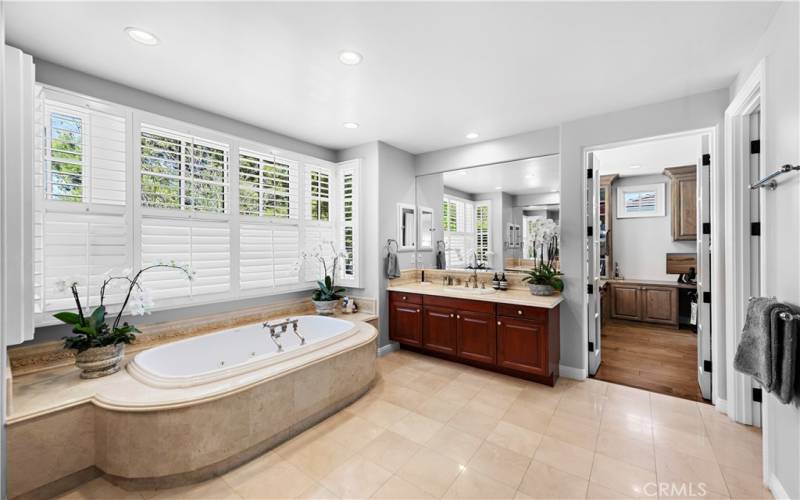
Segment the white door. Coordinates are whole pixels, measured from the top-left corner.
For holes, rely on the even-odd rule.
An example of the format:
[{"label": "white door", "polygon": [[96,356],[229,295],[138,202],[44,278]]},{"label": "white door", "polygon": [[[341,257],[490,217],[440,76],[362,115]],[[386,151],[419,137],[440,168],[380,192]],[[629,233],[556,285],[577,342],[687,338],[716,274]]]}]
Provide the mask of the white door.
[{"label": "white door", "polygon": [[594,155],[591,151],[588,155],[586,178],[586,224],[587,228],[585,241],[587,258],[585,266],[587,303],[588,345],[588,369],[589,375],[595,375],[601,363],[601,314],[599,285],[600,281],[600,248],[599,191],[599,173]]},{"label": "white door", "polygon": [[697,172],[697,292],[697,349],[698,381],[703,398],[711,400],[711,347],[711,279],[710,272],[711,268],[710,199],[710,180],[712,159],[710,153],[709,135],[702,135],[700,139],[700,147]]}]

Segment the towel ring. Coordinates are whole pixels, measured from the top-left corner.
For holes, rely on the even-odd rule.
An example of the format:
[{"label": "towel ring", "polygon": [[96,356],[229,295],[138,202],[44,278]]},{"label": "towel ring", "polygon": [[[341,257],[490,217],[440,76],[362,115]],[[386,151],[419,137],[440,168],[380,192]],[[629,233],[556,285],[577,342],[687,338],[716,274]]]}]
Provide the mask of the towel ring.
[{"label": "towel ring", "polygon": [[443,240],[437,240],[437,244],[436,242],[437,247],[437,251],[446,251],[446,246]]},{"label": "towel ring", "polygon": [[393,251],[392,250],[391,246],[393,242],[395,246],[395,253],[399,251],[399,244],[395,239],[389,238],[385,247],[388,253],[389,252]]}]

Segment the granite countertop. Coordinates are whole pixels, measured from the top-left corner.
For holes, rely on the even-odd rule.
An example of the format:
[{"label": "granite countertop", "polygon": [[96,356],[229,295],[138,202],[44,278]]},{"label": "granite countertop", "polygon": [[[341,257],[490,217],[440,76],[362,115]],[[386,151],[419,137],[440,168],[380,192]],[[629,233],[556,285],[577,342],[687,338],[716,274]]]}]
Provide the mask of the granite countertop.
[{"label": "granite countertop", "polygon": [[560,294],[546,297],[532,295],[528,289],[513,289],[483,294],[474,292],[472,288],[467,290],[462,286],[444,286],[428,282],[422,283],[417,282],[390,286],[386,289],[390,291],[439,296],[460,299],[482,301],[505,304],[509,304],[552,309],[565,300]]}]

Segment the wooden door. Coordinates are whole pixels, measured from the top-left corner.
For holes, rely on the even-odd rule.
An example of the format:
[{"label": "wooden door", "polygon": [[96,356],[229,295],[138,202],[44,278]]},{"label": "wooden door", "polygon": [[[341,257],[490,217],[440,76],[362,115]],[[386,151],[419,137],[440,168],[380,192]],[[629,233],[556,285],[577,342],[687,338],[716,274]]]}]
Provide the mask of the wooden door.
[{"label": "wooden door", "polygon": [[637,320],[641,320],[640,299],[640,287],[637,285],[627,285],[611,283],[612,317],[619,319]]},{"label": "wooden door", "polygon": [[641,288],[642,292],[642,320],[649,322],[677,325],[678,321],[677,288],[671,287],[660,287],[646,286]]},{"label": "wooden door", "polygon": [[547,345],[546,324],[539,323],[534,321],[503,317],[498,317],[497,326],[497,365],[501,367],[544,376],[548,375],[547,371]]},{"label": "wooden door", "polygon": [[458,311],[456,316],[458,327],[458,357],[481,362],[494,364],[496,360],[496,323],[494,314],[474,312]]},{"label": "wooden door", "polygon": [[428,349],[448,354],[456,355],[457,347],[457,323],[455,310],[449,308],[434,306],[424,306],[423,311],[423,346]]},{"label": "wooden door", "polygon": [[389,335],[390,339],[402,343],[418,346],[422,346],[422,317],[420,305],[397,302],[392,302],[390,308],[390,330]]}]

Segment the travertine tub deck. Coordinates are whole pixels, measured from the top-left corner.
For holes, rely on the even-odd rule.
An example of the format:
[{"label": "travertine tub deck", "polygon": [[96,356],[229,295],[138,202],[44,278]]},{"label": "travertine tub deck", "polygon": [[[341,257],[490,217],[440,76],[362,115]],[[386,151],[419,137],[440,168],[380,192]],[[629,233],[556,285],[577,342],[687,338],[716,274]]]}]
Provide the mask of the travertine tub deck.
[{"label": "travertine tub deck", "polygon": [[9,420],[9,497],[33,491],[44,497],[72,486],[69,481],[85,480],[101,471],[119,485],[129,489],[175,486],[208,479],[244,462],[330,415],[361,396],[374,383],[377,329],[361,320],[375,319],[369,312],[345,317],[356,324],[357,331],[342,341],[261,369],[199,386],[166,389],[148,386],[132,377],[126,370],[102,379],[81,380],[75,367],[63,367],[18,377],[14,381],[14,408]]}]

